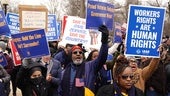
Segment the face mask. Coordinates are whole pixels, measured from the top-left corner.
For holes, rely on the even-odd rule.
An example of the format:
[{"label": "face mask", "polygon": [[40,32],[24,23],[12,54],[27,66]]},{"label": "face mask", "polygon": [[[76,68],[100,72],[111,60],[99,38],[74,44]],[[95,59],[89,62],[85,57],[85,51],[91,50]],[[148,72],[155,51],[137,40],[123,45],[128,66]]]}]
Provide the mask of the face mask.
[{"label": "face mask", "polygon": [[43,80],[43,76],[39,76],[41,77],[33,78],[30,79],[31,83],[33,83],[35,85],[39,85]]}]

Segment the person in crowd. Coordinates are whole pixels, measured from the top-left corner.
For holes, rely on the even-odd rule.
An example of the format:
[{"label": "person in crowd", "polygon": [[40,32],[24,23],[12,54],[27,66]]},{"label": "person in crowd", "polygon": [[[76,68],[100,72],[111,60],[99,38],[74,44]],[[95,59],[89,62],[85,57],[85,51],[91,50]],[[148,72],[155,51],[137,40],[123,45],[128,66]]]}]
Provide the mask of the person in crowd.
[{"label": "person in crowd", "polygon": [[10,76],[1,64],[0,65],[0,96],[8,96],[9,94],[8,89],[10,89],[5,87],[10,87],[5,84],[8,84],[10,80]]},{"label": "person in crowd", "polygon": [[47,74],[46,78],[48,90],[48,96],[58,96],[57,93],[58,95],[58,90],[57,90],[61,80],[60,81],[61,77],[61,71],[62,73],[61,63],[58,61],[54,59],[49,55],[47,56],[43,56],[40,62],[40,63],[46,67],[47,67]]},{"label": "person in crowd", "polygon": [[[102,68],[98,71],[96,78],[95,85],[95,93],[97,93],[98,89],[102,86],[110,83],[107,82],[107,71],[106,64],[104,64]],[[86,60],[86,61],[90,61],[96,59],[98,57],[99,53],[100,52],[96,49],[95,49],[91,51],[88,56]]]},{"label": "person in crowd", "polygon": [[[18,72],[21,65],[16,65],[14,62],[14,67],[12,71],[11,78],[12,86],[12,90],[13,94],[12,92],[13,96],[17,96],[17,91],[16,78],[17,72]],[[9,39],[8,38],[7,43],[6,52],[4,53],[7,53],[13,60],[12,56],[12,53],[10,43],[11,40]]]},{"label": "person in crowd", "polygon": [[147,57],[141,57],[137,60],[138,64],[138,67],[142,69],[148,65],[151,60],[151,58]]},{"label": "person in crowd", "polygon": [[22,95],[23,96],[47,96],[47,89],[46,76],[47,69],[39,63],[34,61],[31,59],[24,59],[26,60],[22,63],[28,63],[23,65],[22,65],[18,73],[17,74],[17,87],[21,89]]},{"label": "person in crowd", "polygon": [[[14,92],[13,95],[15,96],[16,94],[16,89],[15,91],[16,87],[15,80],[17,78],[13,78],[16,77],[14,75],[16,74],[13,74],[14,65],[13,60],[6,52],[6,48],[7,46],[5,42],[4,41],[0,41],[0,51],[3,52],[4,55],[7,62],[7,64],[8,65],[4,66],[4,68],[11,77],[13,92]],[[10,86],[10,82],[9,82],[7,86]],[[10,89],[8,89],[8,93],[10,93]]]},{"label": "person in crowd", "polygon": [[149,65],[145,67],[142,69],[138,67],[138,63],[136,59],[133,57],[131,57],[128,59],[130,63],[129,64],[130,67],[132,67],[132,71],[134,72],[134,77],[133,81],[136,87],[140,89],[144,92],[145,90],[145,84],[146,80],[150,79],[149,78],[153,73],[156,69],[159,63],[160,58],[152,58],[152,59],[149,64]]},{"label": "person in crowd", "polygon": [[[169,62],[168,62],[165,67],[166,77],[166,81],[167,87],[166,85],[167,96],[170,96],[170,60],[169,58]],[[170,54],[170,52],[168,57],[170,58]]]},{"label": "person in crowd", "polygon": [[61,65],[64,69],[71,60],[70,59],[70,58],[67,57],[70,55],[68,55],[73,45],[71,44],[66,44],[65,48],[63,49],[65,50],[63,50],[58,53],[54,55],[54,59],[58,60],[61,64]]},{"label": "person in crowd", "polygon": [[49,45],[51,56],[55,56],[54,55],[58,50],[58,41],[49,41],[48,43]]},{"label": "person in crowd", "polygon": [[113,69],[114,73],[113,71],[114,75],[113,73],[114,80],[113,84],[107,85],[102,86],[99,90],[96,96],[144,96],[144,95],[143,91],[138,88],[136,88],[133,84],[133,76],[134,76],[133,74],[132,67],[129,66],[129,62],[124,56],[120,56],[116,58],[115,65]]},{"label": "person in crowd", "polygon": [[166,79],[168,75],[166,77],[166,73],[168,69],[168,67],[166,70],[166,68],[170,62],[170,57],[168,49],[169,51],[169,46],[168,48],[167,44],[163,43],[165,44],[162,44],[162,50],[161,54],[165,54],[164,55],[159,62],[158,68],[155,70],[151,77],[147,80],[146,85],[146,96],[166,96],[167,94],[167,88],[168,82],[167,84]]},{"label": "person in crowd", "polygon": [[72,61],[68,64],[63,72],[61,83],[61,85],[59,89],[59,96],[84,96],[85,92],[84,93],[85,87],[89,89],[94,93],[95,87],[94,85],[97,71],[101,69],[103,65],[104,64],[105,64],[107,58],[108,48],[107,42],[108,40],[108,36],[109,34],[108,30],[106,26],[103,25],[99,27],[99,31],[103,32],[102,33],[102,37],[101,41],[102,43],[99,54],[97,58],[93,60],[88,62],[83,62],[86,61],[82,58],[84,58],[83,51],[82,47],[81,47],[77,45],[73,46],[71,50],[71,57]]}]

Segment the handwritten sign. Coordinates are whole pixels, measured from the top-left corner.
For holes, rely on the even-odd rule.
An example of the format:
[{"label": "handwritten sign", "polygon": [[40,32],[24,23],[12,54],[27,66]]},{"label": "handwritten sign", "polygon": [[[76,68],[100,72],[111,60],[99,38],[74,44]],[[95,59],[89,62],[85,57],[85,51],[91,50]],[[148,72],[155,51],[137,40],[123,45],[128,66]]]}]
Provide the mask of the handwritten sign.
[{"label": "handwritten sign", "polygon": [[35,29],[47,29],[47,22],[48,24],[47,20],[47,17],[48,11],[46,7],[44,6],[39,6],[23,5],[19,5],[19,11],[20,25],[21,23],[20,28],[21,32]]},{"label": "handwritten sign", "polygon": [[63,42],[72,44],[76,44],[81,43],[85,45],[89,45],[90,43],[90,39],[89,32],[86,28],[85,30],[85,26],[86,22],[85,19],[80,18],[71,16],[69,16],[68,15],[66,24],[65,28],[64,33],[62,40]]},{"label": "handwritten sign", "polygon": [[137,56],[154,57],[159,57],[159,52],[157,51],[159,46],[160,45],[163,31],[164,22],[165,12],[165,8],[157,7],[139,6],[135,5],[131,5],[129,9],[128,27],[126,38],[126,48],[125,55]]},{"label": "handwritten sign", "polygon": [[46,38],[44,29],[40,29],[38,30],[34,30],[26,32],[15,34],[12,35],[12,38],[15,45],[18,51],[20,56],[22,57],[20,58],[30,58],[43,56],[48,55],[50,54],[47,40]]}]

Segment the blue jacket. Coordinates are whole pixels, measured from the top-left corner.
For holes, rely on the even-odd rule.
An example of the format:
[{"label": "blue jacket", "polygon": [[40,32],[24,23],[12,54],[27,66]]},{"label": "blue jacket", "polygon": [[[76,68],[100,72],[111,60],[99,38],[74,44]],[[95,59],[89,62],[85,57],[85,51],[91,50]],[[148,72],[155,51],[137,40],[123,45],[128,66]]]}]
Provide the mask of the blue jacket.
[{"label": "blue jacket", "polygon": [[70,58],[68,58],[68,56],[64,50],[58,53],[54,56],[54,59],[58,60],[61,64],[61,66],[67,67],[65,66],[70,62]]},{"label": "blue jacket", "polygon": [[[82,65],[76,66],[75,65],[76,69],[75,67],[76,71],[76,73],[73,84],[71,92],[70,89],[70,76],[71,78],[70,74],[72,69],[72,64],[74,63],[70,63],[66,68],[64,71],[63,76],[61,83],[61,87],[59,91],[60,95],[63,96],[84,96],[84,87],[85,86],[85,87],[87,87],[94,92],[95,88],[94,83],[95,83],[95,79],[98,71],[102,68],[103,64],[105,64],[107,58],[108,50],[108,45],[106,44],[102,44],[101,48],[100,49],[99,56],[94,60],[87,62],[80,64]],[[84,84],[85,85],[83,86],[81,87],[76,87],[75,84],[75,78],[80,78],[84,79]]]}]

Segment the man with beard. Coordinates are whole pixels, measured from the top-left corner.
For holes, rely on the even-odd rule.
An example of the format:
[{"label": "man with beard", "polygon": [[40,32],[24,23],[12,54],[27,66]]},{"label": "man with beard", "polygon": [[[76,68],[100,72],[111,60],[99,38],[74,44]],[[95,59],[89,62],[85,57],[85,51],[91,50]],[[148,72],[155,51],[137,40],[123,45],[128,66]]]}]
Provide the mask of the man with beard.
[{"label": "man with beard", "polygon": [[59,91],[59,96],[84,96],[85,92],[85,87],[89,89],[90,89],[93,93],[95,89],[94,82],[95,84],[95,79],[98,71],[102,68],[103,64],[105,64],[107,58],[108,48],[108,44],[107,46],[109,32],[106,26],[103,25],[99,27],[99,31],[103,32],[102,33],[102,37],[101,40],[102,44],[100,49],[99,56],[95,59],[91,61],[87,62],[83,62],[85,61],[84,58],[83,48],[80,48],[82,47],[76,45],[72,47],[71,52],[71,56],[72,62],[69,63],[66,67],[63,73],[63,76],[61,81],[61,85]]}]

